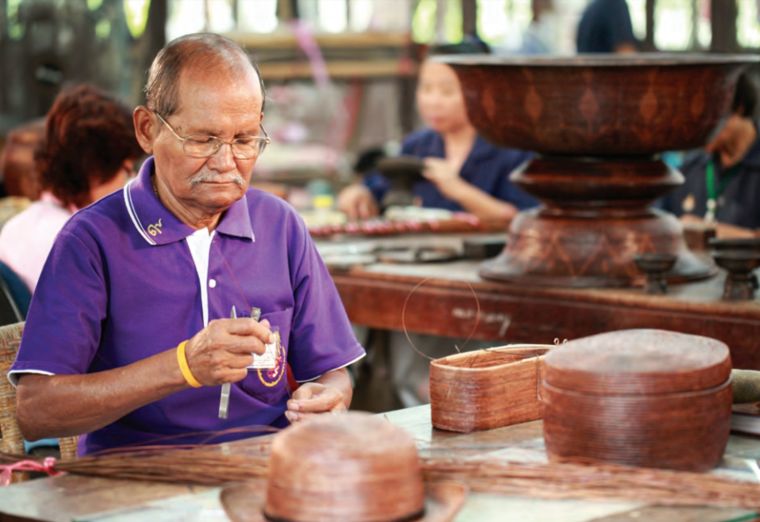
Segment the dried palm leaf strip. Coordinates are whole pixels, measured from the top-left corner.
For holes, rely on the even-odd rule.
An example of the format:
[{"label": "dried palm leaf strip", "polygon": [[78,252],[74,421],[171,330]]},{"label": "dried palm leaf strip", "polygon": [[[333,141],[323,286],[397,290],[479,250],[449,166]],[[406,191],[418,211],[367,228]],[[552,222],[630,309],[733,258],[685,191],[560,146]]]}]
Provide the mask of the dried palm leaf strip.
[{"label": "dried palm leaf strip", "polygon": [[[128,479],[204,485],[212,486],[266,476],[268,465],[268,443],[259,448],[246,448],[247,452],[237,449],[232,453],[225,445],[180,447],[155,446],[121,450],[83,457],[73,460],[56,462],[51,470],[45,469],[44,459],[35,459],[41,466],[36,470],[47,472],[66,472],[74,474],[119,479]],[[29,457],[0,452],[0,464],[11,465]]]},{"label": "dried palm leaf strip", "polygon": [[427,480],[457,480],[466,484],[474,491],[552,499],[616,499],[641,501],[654,504],[692,506],[715,506],[738,507],[753,509],[760,508],[760,484],[735,480],[713,474],[687,472],[596,463],[567,463],[533,464],[434,458],[424,460],[423,467]]},{"label": "dried palm leaf strip", "polygon": [[[534,464],[441,458],[422,458],[422,467],[427,481],[455,480],[464,483],[473,491],[551,499],[631,500],[663,505],[739,507],[753,509],[760,509],[760,484],[739,481],[712,474],[631,467],[596,463],[566,463]],[[215,486],[234,482],[267,477],[268,448],[255,448],[249,451],[231,453],[222,446],[195,447],[186,449],[164,447],[114,452],[56,463],[53,471],[118,479],[130,479]],[[25,457],[0,452],[0,464],[12,464]]]}]

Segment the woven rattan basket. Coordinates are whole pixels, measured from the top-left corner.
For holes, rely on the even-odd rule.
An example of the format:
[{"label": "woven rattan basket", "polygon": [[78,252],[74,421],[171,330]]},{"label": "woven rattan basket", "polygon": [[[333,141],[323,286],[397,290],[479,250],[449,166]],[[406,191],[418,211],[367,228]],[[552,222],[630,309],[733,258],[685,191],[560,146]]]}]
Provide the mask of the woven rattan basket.
[{"label": "woven rattan basket", "polygon": [[466,432],[491,429],[541,418],[542,407],[538,397],[538,382],[541,371],[543,357],[553,346],[525,344],[506,346],[458,354],[431,361],[430,384],[432,423],[435,428],[451,431]]}]

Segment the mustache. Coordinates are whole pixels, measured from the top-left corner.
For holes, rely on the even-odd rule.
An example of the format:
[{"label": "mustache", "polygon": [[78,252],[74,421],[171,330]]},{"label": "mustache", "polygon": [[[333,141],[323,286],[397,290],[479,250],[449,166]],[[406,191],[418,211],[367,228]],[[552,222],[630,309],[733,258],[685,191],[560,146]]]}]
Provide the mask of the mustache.
[{"label": "mustache", "polygon": [[244,186],[245,181],[241,175],[237,173],[231,176],[227,175],[221,175],[210,172],[201,172],[190,178],[191,187],[204,182],[219,181],[232,182],[240,186]]}]

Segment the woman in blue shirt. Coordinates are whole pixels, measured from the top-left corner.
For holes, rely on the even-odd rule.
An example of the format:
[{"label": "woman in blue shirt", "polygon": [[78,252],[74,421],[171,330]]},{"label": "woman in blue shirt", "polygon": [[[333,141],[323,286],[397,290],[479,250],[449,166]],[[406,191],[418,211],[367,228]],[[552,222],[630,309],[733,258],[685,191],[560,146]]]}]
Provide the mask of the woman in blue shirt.
[{"label": "woman in blue shirt", "polygon": [[[517,210],[535,205],[536,201],[509,181],[509,174],[531,157],[527,152],[496,147],[482,139],[469,121],[460,84],[455,72],[450,66],[426,59],[421,66],[416,95],[418,111],[427,128],[407,136],[400,153],[425,158],[424,180],[413,187],[413,194],[422,206],[469,212],[484,220],[500,222],[507,222],[516,214]],[[363,184],[355,184],[344,189],[339,196],[338,207],[352,219],[364,219],[378,215],[378,203],[388,188],[388,181],[378,173],[367,177]],[[459,44],[439,47],[433,54],[474,52],[472,45]]]},{"label": "woman in blue shirt", "polygon": [[[506,223],[521,209],[534,206],[537,202],[509,181],[510,173],[531,158],[528,152],[496,147],[480,137],[468,118],[463,95],[457,75],[450,66],[427,59],[421,66],[416,95],[418,111],[427,128],[407,136],[403,143],[401,153],[424,158],[424,180],[413,186],[413,193],[420,206],[470,212],[485,221]],[[391,379],[398,397],[405,407],[428,402],[428,361],[419,356],[409,345],[410,341],[419,350],[435,358],[455,353],[455,344],[462,346],[461,340],[425,335],[411,335],[407,338],[400,332],[391,332],[389,339],[391,358]],[[379,203],[388,189],[388,181],[381,174],[371,174],[362,183],[349,186],[339,195],[338,206],[352,219],[364,219],[378,215]],[[483,53],[484,43],[476,48],[471,42],[438,47],[432,54]],[[469,343],[469,349],[479,348],[478,343]]]}]

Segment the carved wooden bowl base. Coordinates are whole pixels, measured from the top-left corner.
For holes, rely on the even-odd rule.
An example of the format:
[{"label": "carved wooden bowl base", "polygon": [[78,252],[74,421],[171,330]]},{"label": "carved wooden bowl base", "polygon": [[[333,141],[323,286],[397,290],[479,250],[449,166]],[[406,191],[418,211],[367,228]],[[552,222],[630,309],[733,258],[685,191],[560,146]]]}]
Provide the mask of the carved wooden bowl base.
[{"label": "carved wooden bowl base", "polygon": [[651,202],[681,182],[682,176],[659,161],[644,159],[611,159],[595,160],[568,158],[547,159],[539,157],[531,162],[525,169],[512,175],[512,180],[542,200],[542,207],[519,213],[511,223],[507,247],[498,257],[483,264],[479,273],[484,278],[528,285],[579,287],[624,287],[644,284],[645,276],[637,269],[634,259],[638,254],[651,253],[674,255],[678,261],[664,277],[671,284],[709,277],[716,272],[712,261],[697,256],[688,249],[680,223],[673,215],[649,207]]}]

